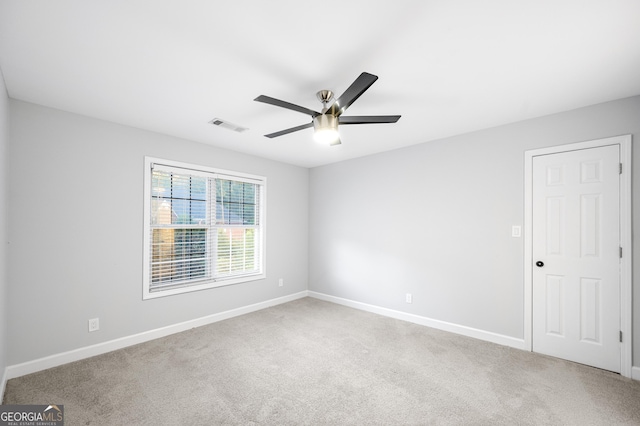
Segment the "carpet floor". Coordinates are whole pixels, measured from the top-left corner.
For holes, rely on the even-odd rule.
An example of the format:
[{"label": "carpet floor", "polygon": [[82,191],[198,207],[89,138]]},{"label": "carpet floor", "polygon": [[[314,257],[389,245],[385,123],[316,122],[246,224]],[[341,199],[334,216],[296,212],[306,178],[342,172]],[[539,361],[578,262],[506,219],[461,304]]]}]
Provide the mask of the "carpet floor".
[{"label": "carpet floor", "polygon": [[640,382],[590,367],[461,336],[309,298],[299,300],[8,381],[3,404],[64,404],[65,425],[526,425],[640,425]]}]

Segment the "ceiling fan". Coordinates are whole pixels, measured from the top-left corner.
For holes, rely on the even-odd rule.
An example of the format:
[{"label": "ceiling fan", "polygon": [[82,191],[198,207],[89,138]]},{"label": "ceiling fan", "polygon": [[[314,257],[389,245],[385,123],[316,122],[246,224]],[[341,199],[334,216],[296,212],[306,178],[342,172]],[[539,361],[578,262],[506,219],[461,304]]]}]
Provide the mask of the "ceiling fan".
[{"label": "ceiling fan", "polygon": [[365,116],[343,116],[344,111],[359,98],[379,77],[363,72],[336,101],[330,104],[334,96],[332,90],[320,90],[316,95],[323,104],[322,113],[301,106],[267,96],[261,95],[253,100],[273,105],[310,115],[313,120],[309,123],[272,133],[264,135],[269,138],[273,138],[308,128],[314,127],[314,139],[322,143],[327,143],[332,146],[341,144],[338,132],[338,125],[357,124],[390,123],[395,123],[400,119],[401,115]]}]

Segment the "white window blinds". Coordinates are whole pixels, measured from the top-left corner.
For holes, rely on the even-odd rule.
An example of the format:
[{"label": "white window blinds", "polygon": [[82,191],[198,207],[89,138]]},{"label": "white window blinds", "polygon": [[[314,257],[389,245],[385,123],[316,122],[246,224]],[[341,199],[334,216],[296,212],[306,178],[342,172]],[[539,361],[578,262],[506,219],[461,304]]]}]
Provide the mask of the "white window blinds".
[{"label": "white window blinds", "polygon": [[146,213],[147,233],[145,288],[145,295],[149,297],[183,292],[260,278],[263,271],[263,212],[264,180],[228,175],[209,170],[200,170],[192,166],[178,167],[149,161],[148,194]]},{"label": "white window blinds", "polygon": [[231,276],[248,272],[253,273],[258,271],[260,254],[256,249],[259,245],[260,234],[259,230],[260,224],[260,186],[255,184],[224,179],[216,179],[215,206],[216,215],[215,220],[217,259],[216,264],[216,276]]}]

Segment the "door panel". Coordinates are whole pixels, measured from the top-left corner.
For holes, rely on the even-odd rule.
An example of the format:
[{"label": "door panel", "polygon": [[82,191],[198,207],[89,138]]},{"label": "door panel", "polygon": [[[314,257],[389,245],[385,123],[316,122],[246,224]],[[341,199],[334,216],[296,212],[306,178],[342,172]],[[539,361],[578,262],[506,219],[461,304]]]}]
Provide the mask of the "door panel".
[{"label": "door panel", "polygon": [[566,234],[565,225],[565,197],[555,197],[547,197],[546,201],[547,207],[546,211],[547,215],[546,221],[547,237],[546,243],[547,249],[546,254],[560,256],[564,254],[564,238]]},{"label": "door panel", "polygon": [[546,277],[546,298],[545,302],[546,312],[546,325],[545,330],[548,335],[564,336],[564,315],[563,311],[564,305],[563,296],[565,292],[564,285],[564,277],[560,276],[548,275]]},{"label": "door panel", "polygon": [[580,299],[581,325],[581,334],[580,338],[582,342],[586,342],[600,344],[602,343],[600,338],[602,325],[601,316],[601,280],[585,278],[581,278],[580,289],[581,301]]},{"label": "door panel", "polygon": [[620,353],[619,332],[620,328],[619,189],[619,146],[608,146],[533,157],[533,250],[534,262],[542,262],[543,266],[533,266],[533,350],[542,353],[618,372],[620,371]]}]

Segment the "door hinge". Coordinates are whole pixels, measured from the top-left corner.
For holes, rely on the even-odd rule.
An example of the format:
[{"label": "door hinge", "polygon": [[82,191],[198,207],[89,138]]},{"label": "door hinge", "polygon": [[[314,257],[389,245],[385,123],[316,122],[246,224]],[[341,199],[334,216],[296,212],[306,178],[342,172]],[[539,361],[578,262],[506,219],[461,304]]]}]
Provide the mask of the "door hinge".
[{"label": "door hinge", "polygon": [[619,257],[622,258],[623,256],[623,251],[622,247],[619,247]]},{"label": "door hinge", "polygon": [[619,333],[619,340],[621,344],[623,341],[623,333],[621,330]]},{"label": "door hinge", "polygon": [[623,166],[623,165],[621,162],[619,165],[619,174],[622,174]]}]

